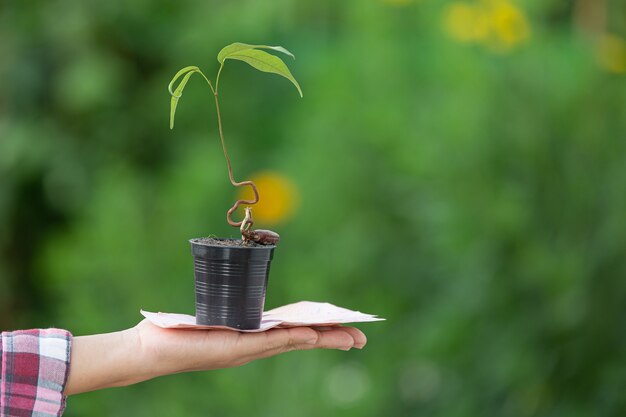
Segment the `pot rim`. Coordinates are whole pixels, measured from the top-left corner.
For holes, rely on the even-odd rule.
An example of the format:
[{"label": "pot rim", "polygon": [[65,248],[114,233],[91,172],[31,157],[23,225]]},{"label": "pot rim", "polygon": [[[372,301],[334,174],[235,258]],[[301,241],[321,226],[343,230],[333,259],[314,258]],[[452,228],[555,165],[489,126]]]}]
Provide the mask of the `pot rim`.
[{"label": "pot rim", "polygon": [[[193,245],[222,249],[237,250],[264,250],[276,248],[276,245],[249,246],[229,246],[217,245],[199,242],[200,239],[204,239],[207,237],[201,237],[189,239],[189,243]],[[222,241],[229,240],[235,240],[232,238],[211,238],[213,239]]]}]

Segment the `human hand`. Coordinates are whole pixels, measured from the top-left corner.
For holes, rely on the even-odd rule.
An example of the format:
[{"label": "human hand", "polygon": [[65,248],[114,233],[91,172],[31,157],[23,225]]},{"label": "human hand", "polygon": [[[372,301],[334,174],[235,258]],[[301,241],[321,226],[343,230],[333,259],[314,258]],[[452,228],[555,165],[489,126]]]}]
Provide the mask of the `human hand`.
[{"label": "human hand", "polygon": [[360,349],[366,344],[366,336],[357,328],[340,326],[312,328],[308,327],[300,327],[281,329],[271,329],[265,332],[251,333],[244,333],[228,330],[198,330],[164,329],[144,320],[135,327],[138,333],[144,355],[153,362],[153,369],[162,374],[233,367],[240,366],[257,359],[265,358],[295,350],[309,350],[318,348],[349,350],[354,347]]},{"label": "human hand", "polygon": [[68,395],[110,387],[129,385],[160,376],[176,373],[241,366],[251,361],[295,350],[306,350],[322,348],[348,350],[354,347],[360,349],[366,344],[366,336],[357,328],[337,326],[327,327],[300,327],[284,329],[273,329],[257,333],[244,333],[228,330],[197,330],[163,329],[145,320],[130,329],[114,333],[75,337],[72,343],[70,372],[65,390]]}]

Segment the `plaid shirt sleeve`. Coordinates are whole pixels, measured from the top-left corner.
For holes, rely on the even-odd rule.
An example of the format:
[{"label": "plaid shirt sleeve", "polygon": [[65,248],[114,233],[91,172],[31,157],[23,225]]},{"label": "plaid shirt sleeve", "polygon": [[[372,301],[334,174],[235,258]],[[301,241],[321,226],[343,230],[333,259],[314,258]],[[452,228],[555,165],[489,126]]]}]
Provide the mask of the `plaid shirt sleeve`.
[{"label": "plaid shirt sleeve", "polygon": [[30,330],[1,333],[0,356],[0,417],[46,417],[61,416],[65,408],[66,398],[63,394],[69,371],[70,353],[72,336],[68,331],[57,329],[47,329],[45,330]]}]

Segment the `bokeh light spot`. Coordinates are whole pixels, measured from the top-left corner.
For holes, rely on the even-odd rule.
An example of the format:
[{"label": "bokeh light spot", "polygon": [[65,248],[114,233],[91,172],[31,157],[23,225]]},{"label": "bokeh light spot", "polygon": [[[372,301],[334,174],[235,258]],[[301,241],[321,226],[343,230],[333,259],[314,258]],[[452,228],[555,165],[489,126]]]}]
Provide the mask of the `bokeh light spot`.
[{"label": "bokeh light spot", "polygon": [[472,42],[485,38],[488,31],[487,24],[481,12],[474,6],[466,3],[458,2],[449,6],[445,20],[445,27],[447,32],[452,38],[461,42]]},{"label": "bokeh light spot", "polygon": [[477,3],[455,2],[447,8],[444,18],[444,29],[451,38],[462,43],[474,43],[482,45],[494,51],[506,51],[517,45],[521,44],[529,38],[530,32],[529,24],[523,11],[507,0],[486,0]]},{"label": "bokeh light spot", "polygon": [[[256,222],[267,225],[273,225],[286,220],[292,216],[297,207],[299,200],[297,188],[293,182],[285,176],[277,172],[269,171],[265,171],[252,176],[252,181],[256,184],[260,198],[259,203],[253,206],[253,217]],[[243,187],[238,195],[238,199],[253,199],[254,195],[250,187]]]},{"label": "bokeh light spot", "polygon": [[495,1],[492,5],[490,13],[495,37],[500,44],[507,48],[514,46],[523,42],[529,37],[529,29],[527,21],[523,12],[512,4],[505,1]]},{"label": "bokeh light spot", "polygon": [[343,363],[334,367],[329,373],[327,379],[327,385],[328,393],[332,401],[337,405],[348,406],[353,404],[363,399],[370,389],[371,385],[370,377],[364,368],[359,363]]},{"label": "bokeh light spot", "polygon": [[606,70],[613,73],[626,73],[626,41],[618,36],[608,34],[601,37],[598,44],[597,52],[597,56],[600,66]]},{"label": "bokeh light spot", "polygon": [[431,400],[439,393],[442,383],[442,377],[439,367],[434,363],[426,361],[417,363],[411,362],[407,364],[399,376],[398,385],[400,395],[403,400],[408,403],[421,402],[426,402]]}]

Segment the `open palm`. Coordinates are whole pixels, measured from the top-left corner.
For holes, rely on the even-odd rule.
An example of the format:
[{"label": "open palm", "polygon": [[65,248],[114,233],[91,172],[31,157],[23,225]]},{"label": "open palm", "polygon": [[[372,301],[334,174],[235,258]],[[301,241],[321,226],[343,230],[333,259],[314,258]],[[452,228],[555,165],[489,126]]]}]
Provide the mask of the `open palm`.
[{"label": "open palm", "polygon": [[148,356],[156,358],[155,362],[162,373],[170,373],[223,368],[240,366],[256,359],[265,358],[293,350],[307,350],[321,348],[348,350],[354,347],[360,349],[366,344],[366,336],[359,330],[352,327],[335,326],[331,327],[299,327],[284,329],[274,329],[257,333],[244,333],[228,330],[198,330],[164,329],[154,325],[145,319],[135,327],[139,335],[141,346]]}]

